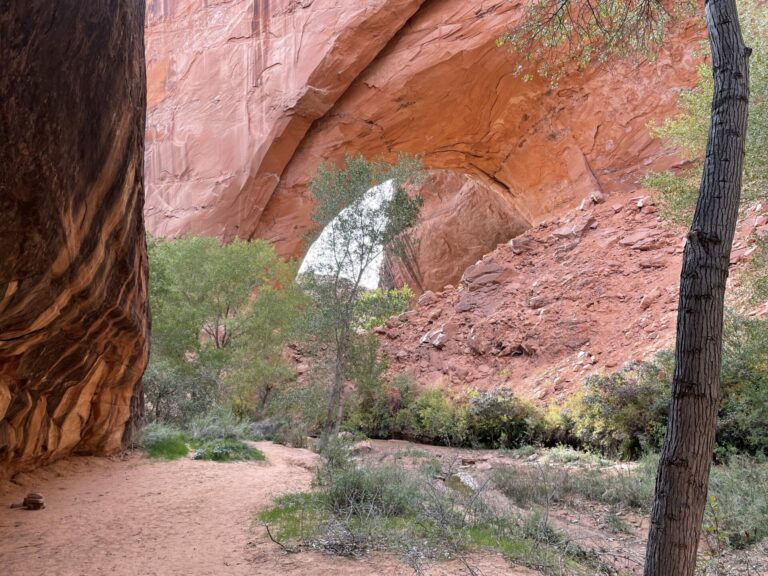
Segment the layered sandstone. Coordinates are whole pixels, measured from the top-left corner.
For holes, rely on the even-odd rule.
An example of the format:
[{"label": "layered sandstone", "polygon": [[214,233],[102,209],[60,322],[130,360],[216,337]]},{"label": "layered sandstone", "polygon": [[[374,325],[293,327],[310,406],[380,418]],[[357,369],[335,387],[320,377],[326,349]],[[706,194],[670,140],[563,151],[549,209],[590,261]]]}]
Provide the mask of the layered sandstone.
[{"label": "layered sandstone", "polygon": [[[148,7],[147,50],[149,82],[147,201],[147,221],[151,232],[169,236],[190,232],[223,237],[262,237],[274,241],[283,256],[301,256],[311,208],[305,186],[320,162],[355,153],[392,158],[399,150],[422,155],[427,166],[441,171],[426,195],[436,198],[425,211],[426,226],[418,235],[430,241],[421,246],[414,268],[423,272],[415,284],[434,289],[458,280],[466,262],[450,262],[461,246],[461,256],[470,263],[495,246],[499,238],[569,208],[593,191],[626,191],[648,168],[663,169],[675,164],[675,157],[650,136],[645,125],[673,113],[677,93],[695,81],[696,49],[703,29],[689,24],[677,26],[654,63],[611,63],[569,76],[552,89],[544,80],[526,81],[513,73],[523,57],[496,46],[496,39],[522,17],[525,4],[498,0],[477,1],[370,0],[362,3],[333,0],[234,0],[203,3],[191,0],[154,0]],[[448,223],[442,218],[451,204],[473,208]],[[499,214],[509,214],[512,224],[498,228]],[[466,249],[459,238],[475,239]]]},{"label": "layered sandstone", "polygon": [[0,14],[1,69],[0,172],[0,436],[0,475],[72,452],[106,453],[118,450],[131,412],[131,403],[147,359],[148,322],[142,178],[145,107],[145,82],[143,44],[144,2],[26,0],[12,4]]}]

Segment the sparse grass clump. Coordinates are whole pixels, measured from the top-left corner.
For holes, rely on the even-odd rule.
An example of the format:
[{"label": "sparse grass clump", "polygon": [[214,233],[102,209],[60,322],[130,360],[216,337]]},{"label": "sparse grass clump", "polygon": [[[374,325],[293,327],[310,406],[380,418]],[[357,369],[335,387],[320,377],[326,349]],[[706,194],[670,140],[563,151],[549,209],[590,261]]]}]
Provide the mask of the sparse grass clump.
[{"label": "sparse grass clump", "polygon": [[219,462],[224,462],[250,460],[259,461],[266,459],[264,455],[260,450],[249,446],[238,440],[231,439],[215,439],[207,440],[198,446],[193,457],[195,460],[211,460]]},{"label": "sparse grass clump", "polygon": [[218,410],[192,421],[186,431],[174,427],[157,423],[148,424],[141,432],[141,443],[149,456],[153,458],[172,460],[187,456],[191,447],[196,450],[192,459],[201,460],[210,460],[222,462],[238,460],[264,460],[264,455],[260,451],[245,444],[241,440],[250,436],[248,424],[241,423],[228,411]]},{"label": "sparse grass clump", "polygon": [[186,437],[184,433],[173,427],[160,424],[150,424],[142,430],[140,438],[141,444],[151,458],[170,460],[174,460],[186,456],[189,450],[186,441]]},{"label": "sparse grass clump", "polygon": [[412,498],[419,498],[419,488],[415,481],[407,474],[404,468],[394,465],[360,467],[348,466],[341,467],[328,477],[327,492],[328,503],[333,513],[339,515],[356,515],[401,516],[410,514],[416,505]]},{"label": "sparse grass clump", "polygon": [[253,435],[251,431],[249,423],[236,417],[231,411],[220,407],[211,411],[205,415],[192,419],[187,427],[189,435],[190,441],[194,443],[200,443],[212,440],[234,439],[238,440],[251,439]]},{"label": "sparse grass clump", "polygon": [[649,506],[653,496],[657,458],[647,455],[638,464],[608,466],[581,465],[577,466],[557,465],[544,461],[532,465],[520,466],[500,467],[493,470],[492,477],[494,484],[509,498],[519,506],[541,505],[545,506],[557,503],[577,506],[589,501],[612,505],[621,505],[644,510]]},{"label": "sparse grass clump", "polygon": [[367,465],[350,460],[348,446],[336,440],[326,442],[326,461],[316,477],[314,492],[279,498],[273,507],[258,515],[276,541],[289,550],[309,548],[346,556],[356,556],[375,550],[398,552],[418,573],[424,561],[458,559],[469,565],[466,556],[471,551],[485,550],[500,553],[513,562],[536,567],[546,574],[566,568],[569,574],[596,574],[595,566],[578,555],[582,553],[550,526],[544,518],[536,513],[529,516],[496,509],[486,497],[485,486],[472,488],[464,484],[455,486],[442,478],[452,478],[451,470],[442,470],[440,478],[433,477],[439,464],[435,462],[427,471],[406,469],[399,464]]},{"label": "sparse grass clump", "polygon": [[768,461],[741,456],[732,458],[727,465],[713,468],[710,479],[709,500],[705,515],[705,532],[710,536],[719,536],[734,548],[742,548],[768,538],[768,489]]}]

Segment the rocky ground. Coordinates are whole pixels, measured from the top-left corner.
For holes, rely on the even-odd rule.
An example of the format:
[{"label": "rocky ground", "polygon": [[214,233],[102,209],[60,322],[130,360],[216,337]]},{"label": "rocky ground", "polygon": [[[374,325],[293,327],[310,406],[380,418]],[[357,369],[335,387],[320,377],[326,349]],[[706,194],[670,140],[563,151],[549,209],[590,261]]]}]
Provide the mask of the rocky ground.
[{"label": "rocky ground", "polygon": [[[685,230],[663,222],[649,191],[641,189],[634,192],[607,196],[597,193],[583,201],[580,207],[555,220],[545,222],[499,247],[466,270],[458,286],[447,286],[440,292],[425,291],[414,309],[397,318],[392,318],[379,330],[394,373],[410,372],[422,386],[438,386],[458,393],[470,385],[482,389],[506,385],[529,399],[548,401],[568,395],[588,374],[615,370],[629,360],[644,360],[673,343],[678,296],[677,290]],[[755,236],[768,233],[768,220],[761,205],[750,209],[741,221],[731,263],[737,268],[750,254]]]}]

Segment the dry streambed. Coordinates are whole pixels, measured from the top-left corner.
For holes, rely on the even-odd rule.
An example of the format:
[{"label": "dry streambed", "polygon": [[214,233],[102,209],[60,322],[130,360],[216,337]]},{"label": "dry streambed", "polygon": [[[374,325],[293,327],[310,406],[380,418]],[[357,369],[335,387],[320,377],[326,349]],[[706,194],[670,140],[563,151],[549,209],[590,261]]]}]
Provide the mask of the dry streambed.
[{"label": "dry streambed", "polygon": [[[0,486],[0,560],[3,576],[101,576],[243,576],[283,574],[319,575],[331,573],[343,575],[373,575],[412,574],[412,570],[390,555],[373,555],[358,561],[315,553],[285,554],[267,539],[264,529],[253,521],[255,512],[268,506],[278,495],[308,490],[319,458],[313,452],[264,442],[255,444],[266,456],[266,462],[220,463],[187,459],[172,461],[152,461],[137,453],[114,459],[72,458],[33,472],[16,476],[13,482]],[[526,570],[512,572],[500,556],[472,559],[484,574],[529,574]],[[10,504],[21,501],[32,490],[45,494],[46,508],[38,512],[10,508]],[[463,567],[450,563],[431,567],[429,574],[464,574]]]},{"label": "dry streambed", "polygon": [[[280,495],[309,490],[319,459],[313,452],[263,442],[253,444],[266,454],[266,462],[154,461],[136,453],[113,459],[73,458],[16,478],[0,487],[0,557],[4,576],[58,575],[63,576],[142,576],[147,575],[222,576],[287,574],[316,575],[331,573],[343,575],[412,574],[413,570],[394,555],[375,553],[356,560],[312,552],[286,554],[269,540],[263,527],[254,521],[255,512],[265,509]],[[534,475],[579,464],[564,462],[546,462],[536,453],[522,458],[494,451],[475,451],[422,446],[396,441],[370,441],[359,447],[358,458],[370,462],[396,461],[414,467],[433,465],[437,477],[451,471],[460,481],[446,477],[446,483],[459,489],[483,486],[488,498],[500,500],[507,498],[487,480],[494,469],[511,466]],[[551,525],[567,537],[624,573],[639,573],[647,527],[643,515],[588,500],[569,506],[553,502],[544,508]],[[512,566],[497,554],[473,554],[465,558],[479,574],[534,574],[530,569]],[[754,550],[729,558],[729,574],[766,574],[766,553]],[[45,494],[46,508],[38,512],[9,508],[32,490]],[[457,561],[426,566],[426,574],[467,574],[467,568]]]}]

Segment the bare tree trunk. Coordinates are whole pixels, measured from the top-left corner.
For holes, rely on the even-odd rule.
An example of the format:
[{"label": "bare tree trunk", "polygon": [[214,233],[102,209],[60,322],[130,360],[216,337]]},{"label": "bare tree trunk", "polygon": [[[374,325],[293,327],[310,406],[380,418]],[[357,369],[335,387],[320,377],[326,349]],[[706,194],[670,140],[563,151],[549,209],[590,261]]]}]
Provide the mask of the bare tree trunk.
[{"label": "bare tree trunk", "polygon": [[710,129],[698,202],[684,252],[679,301],[674,375],[670,416],[656,482],[656,492],[652,512],[644,576],[689,576],[694,574],[698,545],[706,501],[719,406],[724,298],[731,248],[737,222],[742,176],[749,96],[748,65],[750,50],[745,47],[741,34],[735,0],[706,0],[705,9],[713,64],[714,88]]}]

